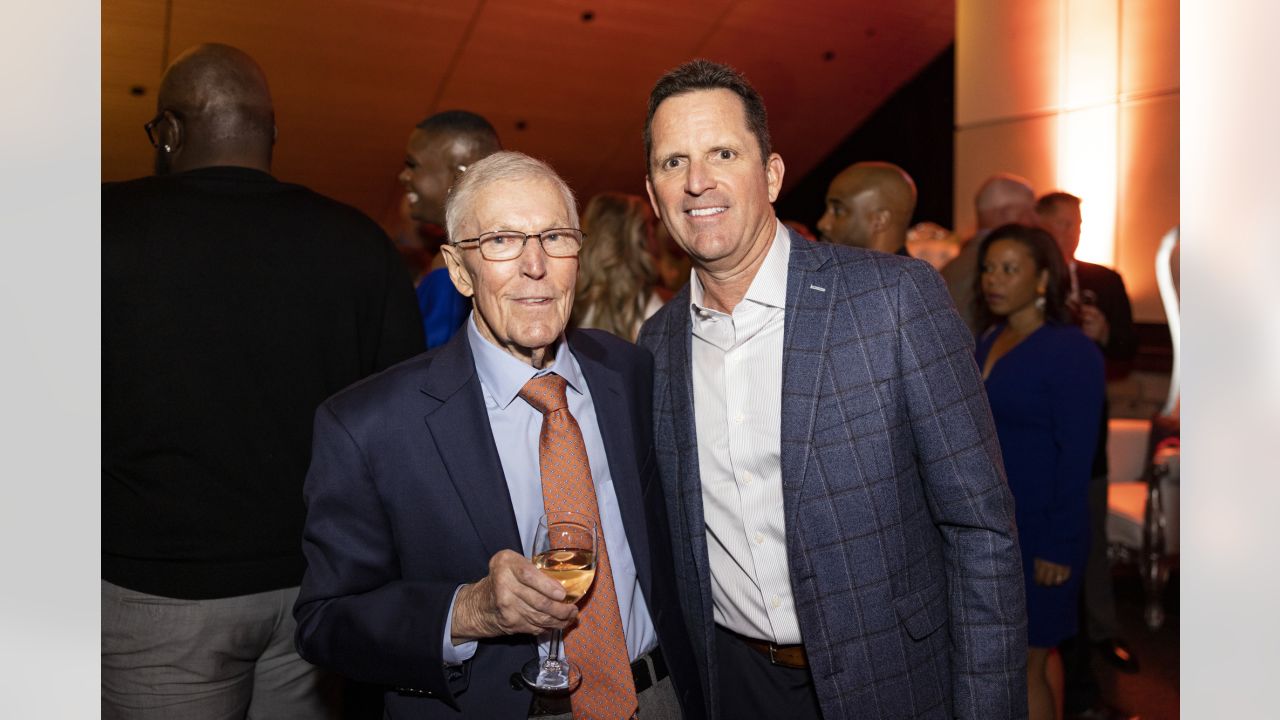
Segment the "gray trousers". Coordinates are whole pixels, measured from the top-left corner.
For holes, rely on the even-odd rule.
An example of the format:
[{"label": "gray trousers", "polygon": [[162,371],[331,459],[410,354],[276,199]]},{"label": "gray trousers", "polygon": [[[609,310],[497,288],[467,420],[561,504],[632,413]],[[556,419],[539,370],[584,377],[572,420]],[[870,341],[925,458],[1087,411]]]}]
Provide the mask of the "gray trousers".
[{"label": "gray trousers", "polygon": [[306,718],[338,718],[340,711],[340,680],[300,659],[294,647],[295,622],[291,610],[298,593],[298,587],[243,596],[206,600],[181,600],[136,592],[102,581],[102,719],[109,720],[244,720]]}]

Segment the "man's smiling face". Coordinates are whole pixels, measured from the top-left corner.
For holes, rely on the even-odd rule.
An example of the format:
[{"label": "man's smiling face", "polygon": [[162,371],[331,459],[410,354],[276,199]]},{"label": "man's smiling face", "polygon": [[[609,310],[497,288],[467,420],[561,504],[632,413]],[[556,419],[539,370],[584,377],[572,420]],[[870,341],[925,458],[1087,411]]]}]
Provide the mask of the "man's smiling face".
[{"label": "man's smiling face", "polygon": [[758,246],[767,246],[774,234],[772,201],[776,198],[782,182],[783,166],[781,158],[773,153],[765,163],[756,137],[748,128],[744,104],[734,92],[725,89],[696,90],[668,98],[659,105],[652,120],[653,147],[647,186],[652,204],[677,243],[690,255],[696,264],[713,271],[740,267]]},{"label": "man's smiling face", "polygon": [[[520,256],[510,260],[492,261],[484,259],[477,246],[445,246],[446,258],[454,283],[462,294],[473,298],[476,324],[481,335],[518,359],[540,367],[542,359],[566,327],[572,309],[578,266],[578,257],[557,258],[548,256],[537,239],[528,239]],[[560,192],[551,180],[543,178],[499,180],[477,190],[470,218],[461,225],[461,236],[454,242],[501,230],[537,233],[554,228],[574,228],[577,223]]]}]

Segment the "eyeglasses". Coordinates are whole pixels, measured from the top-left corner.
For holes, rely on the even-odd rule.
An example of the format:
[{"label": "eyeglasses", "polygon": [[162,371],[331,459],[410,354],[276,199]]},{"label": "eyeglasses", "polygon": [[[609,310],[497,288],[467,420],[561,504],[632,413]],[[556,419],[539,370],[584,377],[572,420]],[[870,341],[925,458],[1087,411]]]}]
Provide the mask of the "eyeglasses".
[{"label": "eyeglasses", "polygon": [[572,257],[578,254],[586,235],[581,230],[570,228],[555,228],[536,233],[528,234],[516,231],[503,230],[485,233],[475,238],[459,240],[450,244],[458,246],[468,243],[476,243],[484,259],[491,261],[504,261],[516,259],[522,254],[528,239],[537,238],[543,250],[548,256],[558,258]]},{"label": "eyeglasses", "polygon": [[159,141],[154,132],[155,129],[164,119],[166,111],[180,121],[185,120],[184,115],[180,111],[168,109],[161,109],[154,118],[144,124],[144,129],[150,144],[154,147],[159,147]]}]

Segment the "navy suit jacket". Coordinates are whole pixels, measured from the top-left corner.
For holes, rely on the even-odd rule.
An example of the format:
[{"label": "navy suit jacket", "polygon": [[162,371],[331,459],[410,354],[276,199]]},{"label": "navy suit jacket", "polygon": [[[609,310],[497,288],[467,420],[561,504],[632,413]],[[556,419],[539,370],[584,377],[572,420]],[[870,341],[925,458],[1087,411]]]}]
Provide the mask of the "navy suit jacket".
[{"label": "navy suit jacket", "polygon": [[[1096,297],[1096,304],[1107,320],[1109,327],[1108,343],[1099,345],[1106,361],[1106,377],[1108,381],[1122,378],[1129,373],[1132,361],[1137,353],[1138,343],[1132,317],[1131,305],[1122,277],[1116,272],[1107,267],[1077,260],[1075,265],[1080,289],[1093,291]],[[1105,397],[1092,468],[1092,478],[1107,477],[1109,471],[1107,452],[1110,413],[1108,401]]]},{"label": "navy suit jacket", "polygon": [[[1012,506],[991,415],[973,356],[973,338],[956,313],[940,276],[925,262],[861,249],[805,241],[793,233],[788,270],[783,353],[781,465],[791,588],[824,718],[968,718],[986,720],[1026,716],[1024,587]],[[712,716],[718,713],[715,637],[691,378],[691,328],[688,285],[643,327],[639,342],[655,355],[655,440],[673,531],[678,585]]]},{"label": "navy suit jacket", "polygon": [[[485,577],[489,559],[502,548],[522,552],[516,523],[466,333],[460,332],[444,345],[354,385],[326,401],[316,412],[312,462],[304,487],[306,510],[303,544],[307,567],[295,609],[298,651],[306,660],[359,681],[388,686],[384,705],[390,718],[526,718],[531,694],[513,675],[537,653],[531,635],[482,639],[473,658],[459,667],[444,667],[441,646],[450,605],[457,585]],[[652,360],[648,352],[600,331],[569,331],[567,338],[591,391],[622,516],[639,577],[675,687],[688,717],[702,717],[701,689],[675,591],[665,567],[672,563],[668,531],[653,452],[651,416]]]},{"label": "navy suit jacket", "polygon": [[1109,365],[1114,363],[1114,367],[1108,367],[1108,377],[1122,377],[1129,369],[1129,364],[1137,353],[1138,343],[1132,317],[1131,305],[1122,277],[1116,272],[1107,267],[1076,260],[1077,276],[1081,289],[1095,292],[1097,306],[1106,318],[1110,329],[1108,343],[1100,346]]}]

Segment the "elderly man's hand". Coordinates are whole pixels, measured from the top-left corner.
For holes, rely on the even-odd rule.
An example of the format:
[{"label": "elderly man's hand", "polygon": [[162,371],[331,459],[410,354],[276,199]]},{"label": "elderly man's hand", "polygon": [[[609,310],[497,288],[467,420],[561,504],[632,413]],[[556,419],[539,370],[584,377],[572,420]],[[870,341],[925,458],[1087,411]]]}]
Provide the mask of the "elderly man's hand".
[{"label": "elderly man's hand", "polygon": [[477,582],[463,587],[456,596],[451,631],[453,642],[457,644],[480,638],[525,633],[536,635],[551,629],[562,629],[576,621],[578,613],[577,605],[562,602],[566,594],[561,585],[541,572],[526,558],[510,550],[503,550],[494,555],[489,562],[489,575]]}]

